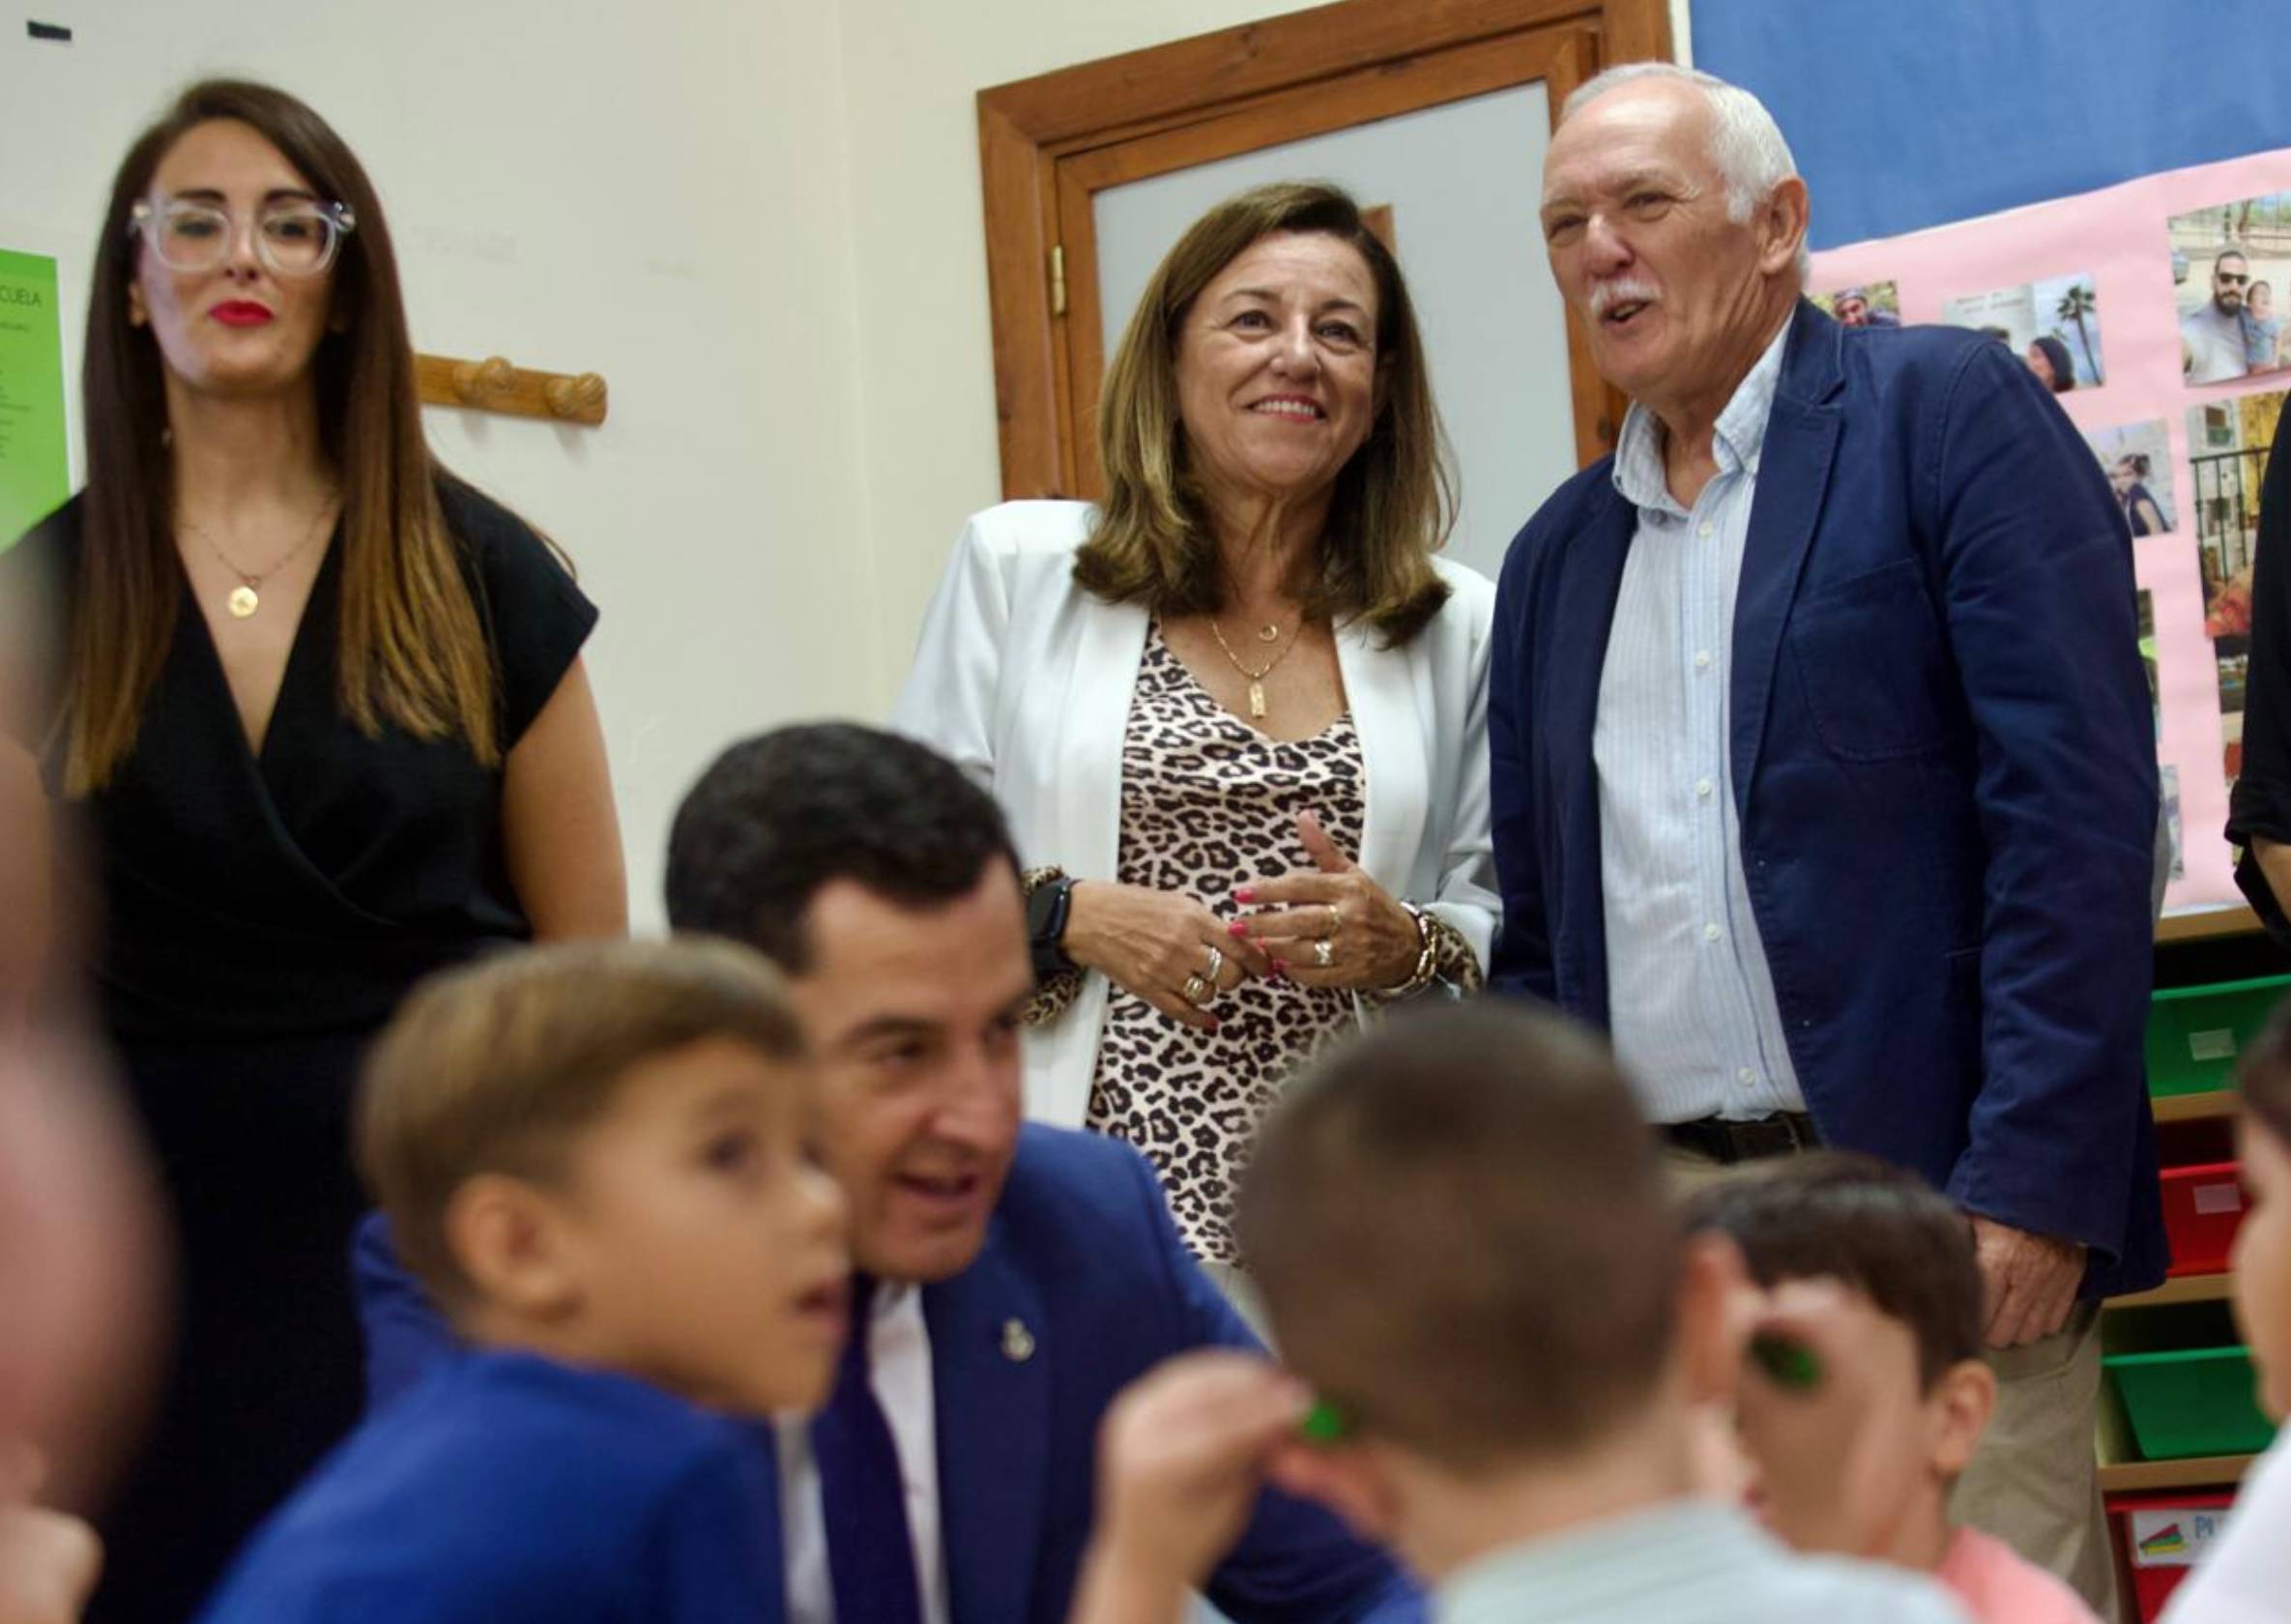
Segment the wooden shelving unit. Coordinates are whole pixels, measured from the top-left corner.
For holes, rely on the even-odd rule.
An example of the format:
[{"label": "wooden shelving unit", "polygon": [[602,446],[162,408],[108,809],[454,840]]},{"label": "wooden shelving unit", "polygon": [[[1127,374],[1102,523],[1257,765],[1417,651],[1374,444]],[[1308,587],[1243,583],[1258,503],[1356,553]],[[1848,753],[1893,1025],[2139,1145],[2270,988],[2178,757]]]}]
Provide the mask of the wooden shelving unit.
[{"label": "wooden shelving unit", "polygon": [[[2150,1461],[2139,1459],[2130,1424],[2112,1382],[2104,1382],[2096,1428],[2100,1487],[2104,1494],[2234,1487],[2240,1481],[2255,1456],[2230,1455]],[[2171,1278],[2151,1290],[2110,1298],[2102,1306],[2108,1311],[2155,1309],[2223,1302],[2231,1293],[2231,1276],[2223,1271]]]},{"label": "wooden shelving unit", "polygon": [[2100,1487],[2104,1494],[2230,1486],[2240,1481],[2255,1456],[2234,1455],[2150,1462],[2140,1461],[2100,1465],[2099,1472]]},{"label": "wooden shelving unit", "polygon": [[2176,1304],[2225,1300],[2231,1293],[2231,1275],[2222,1272],[2176,1277],[2150,1290],[2107,1299],[2108,1308],[2136,1308],[2167,1306]]},{"label": "wooden shelving unit", "polygon": [[2159,1124],[2186,1121],[2232,1118],[2238,1111],[2237,1095],[2231,1088],[2204,1092],[2158,1097],[2151,1100],[2155,1121]]},{"label": "wooden shelving unit", "polygon": [[[2113,1380],[2103,1380],[2096,1428],[2100,1489],[2108,1494],[2211,1490],[2233,1493],[2256,1456],[2227,1455],[2155,1461],[2136,1459],[2137,1447]],[[2233,939],[2255,936],[2261,926],[2248,906],[2200,909],[2163,917],[2156,926],[2160,980],[2167,986],[2237,979],[2273,972],[2273,965],[2244,961],[2266,951],[2264,942],[2240,943]],[[2241,1104],[2231,1086],[2205,1092],[2152,1098],[2153,1116],[2169,1148],[2187,1150],[2221,1146],[2221,1129],[2235,1119]],[[2108,1312],[2181,1309],[2193,1318],[2215,1316],[2231,1294],[2230,1275],[2223,1272],[2172,1277],[2154,1290],[2109,1299],[2102,1307]],[[2112,1519],[2112,1539],[2122,1536]]]},{"label": "wooden shelving unit", "polygon": [[2159,943],[2217,938],[2255,932],[2261,928],[2253,911],[2246,904],[2224,907],[2200,909],[2166,914],[2157,922],[2155,936]]}]

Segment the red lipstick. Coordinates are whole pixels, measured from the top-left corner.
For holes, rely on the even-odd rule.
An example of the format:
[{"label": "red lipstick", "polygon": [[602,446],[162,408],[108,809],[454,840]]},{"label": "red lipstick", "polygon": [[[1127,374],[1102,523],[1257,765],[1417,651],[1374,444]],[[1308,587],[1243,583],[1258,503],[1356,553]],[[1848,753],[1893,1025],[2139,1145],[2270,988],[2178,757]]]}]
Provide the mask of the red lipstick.
[{"label": "red lipstick", "polygon": [[223,325],[234,327],[256,327],[268,324],[275,319],[272,310],[258,303],[244,301],[220,303],[212,309],[211,316]]}]

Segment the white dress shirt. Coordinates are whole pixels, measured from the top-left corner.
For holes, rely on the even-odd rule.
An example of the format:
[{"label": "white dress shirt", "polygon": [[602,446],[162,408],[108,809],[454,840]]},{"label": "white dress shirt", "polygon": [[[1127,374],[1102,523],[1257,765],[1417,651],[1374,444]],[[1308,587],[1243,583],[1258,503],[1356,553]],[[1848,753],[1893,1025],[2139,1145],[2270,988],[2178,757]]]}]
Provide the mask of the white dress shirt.
[{"label": "white dress shirt", "polygon": [[[948,1624],[947,1579],[941,1530],[936,1445],[935,1394],[928,1331],[917,1288],[880,1285],[869,1317],[870,1379],[892,1435],[904,1483],[907,1522],[914,1546],[923,1624]],[[789,1624],[836,1624],[821,1485],[807,1427],[800,1418],[785,1418],[775,1427]]]},{"label": "white dress shirt", "polygon": [[1713,443],[1718,471],[1688,511],[1669,494],[1660,421],[1640,404],[1628,412],[1613,466],[1614,486],[1638,510],[1603,667],[1592,744],[1598,783],[1611,1035],[1616,1053],[1652,1121],[1676,1122],[1714,1116],[1741,1119],[1804,1109],[1763,946],[1748,897],[1728,741],[1731,645],[1736,597],[1763,442],[1788,331],[1786,322],[1721,414]]}]

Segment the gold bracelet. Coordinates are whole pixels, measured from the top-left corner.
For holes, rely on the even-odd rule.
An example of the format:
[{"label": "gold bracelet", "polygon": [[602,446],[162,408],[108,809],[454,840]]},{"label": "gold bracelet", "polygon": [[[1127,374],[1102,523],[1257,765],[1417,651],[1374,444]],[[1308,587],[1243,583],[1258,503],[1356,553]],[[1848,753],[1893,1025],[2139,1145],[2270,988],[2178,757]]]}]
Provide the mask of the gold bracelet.
[{"label": "gold bracelet", "polygon": [[1376,996],[1387,1000],[1399,1000],[1411,997],[1425,990],[1435,978],[1436,959],[1436,946],[1428,915],[1419,908],[1404,900],[1400,904],[1415,922],[1419,939],[1420,948],[1416,963],[1409,976],[1398,985],[1380,992]]}]

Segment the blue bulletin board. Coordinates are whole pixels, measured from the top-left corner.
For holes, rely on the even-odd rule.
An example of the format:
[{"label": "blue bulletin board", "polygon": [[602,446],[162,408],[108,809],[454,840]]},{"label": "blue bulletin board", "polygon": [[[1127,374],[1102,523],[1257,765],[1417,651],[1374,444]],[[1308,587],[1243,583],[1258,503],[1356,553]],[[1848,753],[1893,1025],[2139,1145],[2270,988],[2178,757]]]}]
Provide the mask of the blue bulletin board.
[{"label": "blue bulletin board", "polygon": [[2291,146],[2291,5],[2281,0],[1692,0],[1695,65],[1752,90],[1766,102],[1788,138],[1812,194],[1812,246],[1819,250],[2101,188],[2145,175]]}]

